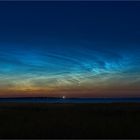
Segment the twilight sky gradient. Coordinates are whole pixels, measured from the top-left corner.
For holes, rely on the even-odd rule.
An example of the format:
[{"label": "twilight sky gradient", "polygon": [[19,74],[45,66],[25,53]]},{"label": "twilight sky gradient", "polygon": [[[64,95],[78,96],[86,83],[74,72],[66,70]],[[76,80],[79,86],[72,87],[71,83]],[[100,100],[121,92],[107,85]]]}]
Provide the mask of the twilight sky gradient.
[{"label": "twilight sky gradient", "polygon": [[1,2],[0,3],[0,97],[28,97],[32,96],[47,97],[59,97],[63,96],[70,97],[140,97],[140,2],[121,2],[101,1],[97,2],[93,1],[87,2],[81,1],[83,2],[51,2],[47,1],[41,2]]}]

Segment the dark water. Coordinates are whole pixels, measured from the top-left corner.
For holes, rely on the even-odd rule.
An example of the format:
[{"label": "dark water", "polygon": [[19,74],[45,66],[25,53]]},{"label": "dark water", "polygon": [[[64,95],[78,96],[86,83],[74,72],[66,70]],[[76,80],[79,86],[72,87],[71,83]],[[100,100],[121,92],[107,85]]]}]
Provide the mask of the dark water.
[{"label": "dark water", "polygon": [[31,102],[36,103],[34,102],[41,103],[140,103],[140,98],[64,98],[66,99],[60,98],[50,98],[38,97],[40,98],[36,97],[29,97],[25,98],[26,97],[22,98],[0,98],[0,102],[26,102],[33,103]]}]

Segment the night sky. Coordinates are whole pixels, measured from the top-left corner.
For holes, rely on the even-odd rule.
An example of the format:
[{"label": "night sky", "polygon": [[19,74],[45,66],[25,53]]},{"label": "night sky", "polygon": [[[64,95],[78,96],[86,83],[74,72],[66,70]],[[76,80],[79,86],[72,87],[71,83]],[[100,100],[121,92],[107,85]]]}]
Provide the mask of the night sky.
[{"label": "night sky", "polygon": [[47,1],[37,2],[17,2],[1,2],[0,3],[0,97],[80,97],[140,97],[140,2],[126,2],[117,2],[91,1],[87,2],[82,1],[77,2],[71,1],[51,2]]}]

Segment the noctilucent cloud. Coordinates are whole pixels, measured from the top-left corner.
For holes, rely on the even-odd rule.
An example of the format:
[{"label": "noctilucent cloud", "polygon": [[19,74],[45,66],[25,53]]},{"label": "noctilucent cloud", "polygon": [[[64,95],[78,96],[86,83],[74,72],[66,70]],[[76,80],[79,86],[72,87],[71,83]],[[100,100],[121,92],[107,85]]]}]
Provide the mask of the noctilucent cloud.
[{"label": "noctilucent cloud", "polygon": [[0,6],[0,97],[140,97],[140,1],[131,2],[129,1],[120,2],[88,1],[90,2],[82,1],[71,1],[51,2],[47,1],[17,2],[19,1],[11,2],[9,1],[5,2],[0,1]]}]

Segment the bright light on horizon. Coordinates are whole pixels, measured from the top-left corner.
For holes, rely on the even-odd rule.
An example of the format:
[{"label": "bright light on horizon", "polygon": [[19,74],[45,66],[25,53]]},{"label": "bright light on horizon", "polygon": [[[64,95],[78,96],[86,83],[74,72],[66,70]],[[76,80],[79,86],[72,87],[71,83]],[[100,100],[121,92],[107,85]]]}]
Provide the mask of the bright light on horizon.
[{"label": "bright light on horizon", "polygon": [[65,97],[67,96],[62,96],[63,99],[67,98]]}]

